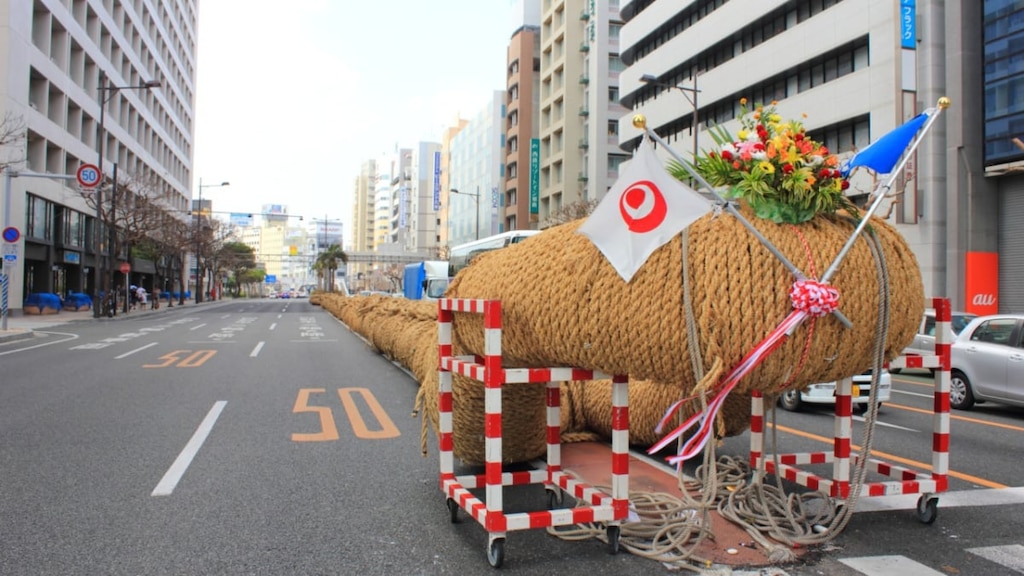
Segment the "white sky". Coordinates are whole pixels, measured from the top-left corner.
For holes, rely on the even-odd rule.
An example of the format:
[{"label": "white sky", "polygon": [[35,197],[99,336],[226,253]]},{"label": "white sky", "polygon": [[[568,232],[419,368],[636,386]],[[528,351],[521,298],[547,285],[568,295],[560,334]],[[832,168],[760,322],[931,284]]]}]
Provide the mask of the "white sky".
[{"label": "white sky", "polygon": [[229,181],[230,187],[203,187],[203,200],[211,199],[215,211],[259,213],[263,204],[286,204],[291,215],[343,221],[346,243],[351,235],[352,189],[361,163],[401,146],[411,146],[420,141],[440,141],[441,133],[458,114],[467,119],[488,103],[492,90],[504,90],[506,51],[513,28],[509,0],[200,0],[193,191],[197,193],[200,178],[205,186]]}]

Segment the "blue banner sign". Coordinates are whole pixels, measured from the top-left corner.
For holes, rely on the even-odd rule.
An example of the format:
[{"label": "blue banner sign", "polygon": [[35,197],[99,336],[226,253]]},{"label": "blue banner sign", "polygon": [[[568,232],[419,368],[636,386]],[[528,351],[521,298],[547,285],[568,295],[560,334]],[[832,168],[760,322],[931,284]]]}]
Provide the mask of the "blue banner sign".
[{"label": "blue banner sign", "polygon": [[440,197],[441,186],[440,182],[441,168],[441,152],[437,150],[434,154],[433,169],[433,211],[440,211]]},{"label": "blue banner sign", "polygon": [[915,4],[916,0],[901,0],[900,15],[900,32],[901,36],[900,40],[902,48],[915,49],[916,45],[916,8]]},{"label": "blue banner sign", "polygon": [[540,142],[538,138],[532,138],[530,144],[530,177],[529,200],[529,208],[530,214],[539,214],[539,187],[540,165]]}]

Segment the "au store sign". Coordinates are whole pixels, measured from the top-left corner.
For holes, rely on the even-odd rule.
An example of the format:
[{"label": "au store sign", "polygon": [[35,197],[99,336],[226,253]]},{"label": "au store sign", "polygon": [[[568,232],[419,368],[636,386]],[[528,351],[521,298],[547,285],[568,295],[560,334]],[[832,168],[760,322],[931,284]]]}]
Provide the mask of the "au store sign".
[{"label": "au store sign", "polygon": [[966,312],[979,315],[995,314],[999,312],[999,254],[994,252],[967,252],[966,257],[965,281],[966,307]]}]

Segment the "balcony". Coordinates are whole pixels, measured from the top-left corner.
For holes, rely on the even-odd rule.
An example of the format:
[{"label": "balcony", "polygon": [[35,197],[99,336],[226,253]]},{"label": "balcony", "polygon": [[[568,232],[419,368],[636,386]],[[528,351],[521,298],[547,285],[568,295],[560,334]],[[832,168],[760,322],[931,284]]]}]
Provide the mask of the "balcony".
[{"label": "balcony", "polygon": [[580,138],[578,146],[579,148],[584,150],[589,148],[589,144],[587,139],[585,138]]},{"label": "balcony", "polygon": [[589,116],[589,109],[585,106],[581,106],[578,113],[580,117],[585,117]]},{"label": "balcony", "polygon": [[580,52],[584,53],[589,52],[590,48],[588,43],[586,42],[582,42],[579,48]]},{"label": "balcony", "polygon": [[582,21],[586,21],[590,19],[590,15],[589,10],[585,9],[581,11],[579,20],[580,19]]},{"label": "balcony", "polygon": [[585,73],[580,75],[579,79],[579,83],[583,85],[585,85],[589,84],[589,79],[588,75]]},{"label": "balcony", "polygon": [[588,177],[585,172],[580,172],[578,175],[577,181],[585,183],[589,180]]}]

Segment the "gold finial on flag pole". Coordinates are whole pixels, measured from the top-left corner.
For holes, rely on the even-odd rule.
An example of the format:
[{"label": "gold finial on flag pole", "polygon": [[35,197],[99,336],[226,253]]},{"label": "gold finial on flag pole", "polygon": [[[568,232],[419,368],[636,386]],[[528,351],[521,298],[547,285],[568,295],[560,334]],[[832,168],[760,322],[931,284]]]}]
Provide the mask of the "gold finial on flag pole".
[{"label": "gold finial on flag pole", "polygon": [[632,123],[635,128],[641,129],[645,129],[646,125],[646,117],[642,114],[635,114],[632,119]]},{"label": "gold finial on flag pole", "polygon": [[944,109],[948,108],[951,104],[950,98],[943,96],[938,99],[938,107]]}]

